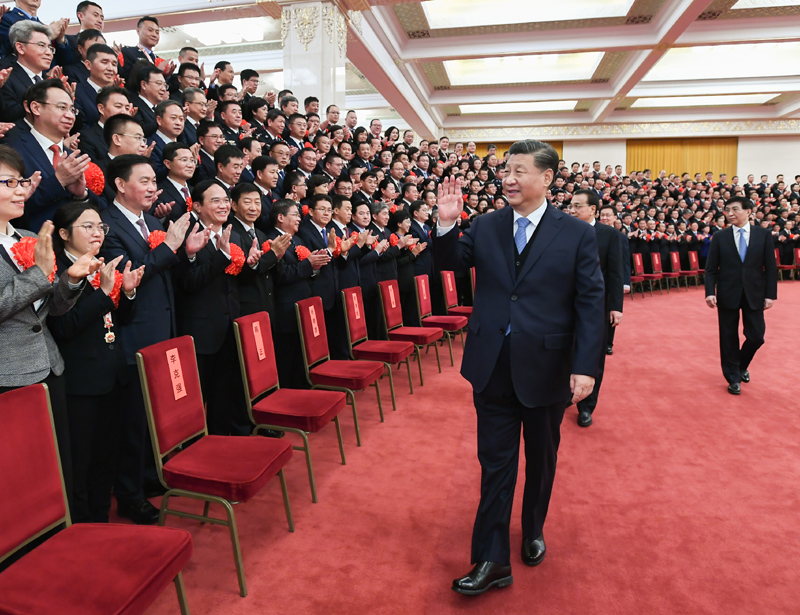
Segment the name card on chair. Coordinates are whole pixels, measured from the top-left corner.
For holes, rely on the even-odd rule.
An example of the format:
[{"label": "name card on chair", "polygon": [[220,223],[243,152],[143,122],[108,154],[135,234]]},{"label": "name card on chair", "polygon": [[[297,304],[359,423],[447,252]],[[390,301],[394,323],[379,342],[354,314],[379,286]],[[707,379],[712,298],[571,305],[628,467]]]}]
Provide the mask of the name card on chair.
[{"label": "name card on chair", "polygon": [[389,286],[388,291],[389,289],[389,294],[390,298],[391,308],[396,308],[396,302],[394,292],[394,288],[393,286]]},{"label": "name card on chair", "polygon": [[175,401],[187,396],[181,364],[178,349],[174,348],[166,351],[166,355],[173,391]]},{"label": "name card on chair", "polygon": [[318,337],[320,334],[315,308],[314,306],[309,306],[309,313],[311,321],[312,329],[312,333],[314,337]]},{"label": "name card on chair", "polygon": [[257,352],[258,360],[261,361],[265,359],[266,357],[264,346],[263,338],[261,330],[260,323],[256,321],[252,323],[253,334]]},{"label": "name card on chair", "polygon": [[352,300],[354,313],[356,321],[361,319],[360,308],[357,294],[352,292]]},{"label": "name card on chair", "polygon": [[447,276],[448,285],[448,289],[451,293],[453,290],[453,279],[451,276]]},{"label": "name card on chair", "polygon": [[422,292],[422,296],[423,300],[427,300],[427,290],[425,285],[423,284],[421,284],[421,288],[420,289]]}]

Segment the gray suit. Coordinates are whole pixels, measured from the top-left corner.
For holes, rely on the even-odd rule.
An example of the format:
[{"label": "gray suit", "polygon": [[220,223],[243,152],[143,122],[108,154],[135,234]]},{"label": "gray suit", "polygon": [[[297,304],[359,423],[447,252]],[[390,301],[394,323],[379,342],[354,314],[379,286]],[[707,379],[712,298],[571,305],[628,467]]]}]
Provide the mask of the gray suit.
[{"label": "gray suit", "polygon": [[[25,386],[43,381],[51,371],[56,375],[62,375],[64,364],[55,342],[45,324],[48,314],[59,315],[68,312],[80,296],[80,290],[70,290],[66,275],[51,284],[39,267],[33,266],[22,273],[3,257],[0,263],[0,367],[0,387],[16,387]],[[41,299],[45,299],[37,313],[34,309],[33,303]],[[29,231],[16,230],[20,236],[37,236]],[[0,248],[7,255],[5,248]]]}]

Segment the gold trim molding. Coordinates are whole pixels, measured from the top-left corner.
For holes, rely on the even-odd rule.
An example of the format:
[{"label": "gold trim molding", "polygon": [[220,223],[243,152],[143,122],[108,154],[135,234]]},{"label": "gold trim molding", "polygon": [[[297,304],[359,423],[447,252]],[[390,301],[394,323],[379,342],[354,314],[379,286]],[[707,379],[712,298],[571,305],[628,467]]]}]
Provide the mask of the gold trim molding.
[{"label": "gold trim molding", "polygon": [[314,39],[316,35],[316,31],[319,25],[320,13],[319,7],[305,7],[303,8],[297,8],[293,9],[293,18],[297,39],[304,47],[305,51],[308,51],[308,46]]},{"label": "gold trim molding", "polygon": [[529,138],[548,139],[583,138],[593,139],[610,138],[641,138],[655,136],[733,136],[751,134],[768,134],[779,135],[800,134],[800,120],[796,119],[782,120],[699,122],[604,124],[593,125],[589,124],[560,126],[522,126],[518,127],[462,129],[445,127],[445,131],[452,140],[503,141]]}]

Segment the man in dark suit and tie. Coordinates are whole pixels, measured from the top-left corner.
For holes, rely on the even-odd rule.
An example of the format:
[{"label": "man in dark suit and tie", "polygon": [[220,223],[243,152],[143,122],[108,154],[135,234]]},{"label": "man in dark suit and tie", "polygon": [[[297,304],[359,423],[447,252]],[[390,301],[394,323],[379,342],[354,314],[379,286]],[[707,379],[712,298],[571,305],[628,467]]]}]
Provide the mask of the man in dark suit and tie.
[{"label": "man in dark suit and tie", "polygon": [[88,154],[93,162],[104,168],[99,161],[105,159],[103,165],[107,165],[109,147],[105,140],[104,129],[106,122],[112,117],[119,114],[130,116],[131,106],[124,88],[116,86],[109,86],[97,92],[96,103],[96,108],[98,115],[98,121],[92,124],[82,126],[80,130],[80,148],[82,152]]},{"label": "man in dark suit and tie", "polygon": [[[196,158],[188,145],[181,142],[166,144],[163,153],[163,162],[168,172],[167,177],[158,183],[159,195],[150,213],[162,220],[167,228],[170,220],[175,221],[188,211],[188,205],[191,201],[191,187],[189,183],[193,175],[196,165]],[[162,204],[169,208],[169,212],[157,211]]]},{"label": "man in dark suit and tie", "polygon": [[276,189],[279,178],[279,168],[277,160],[270,156],[262,156],[257,157],[251,161],[251,169],[255,176],[255,181],[254,183],[259,190],[261,201],[261,213],[259,218],[255,223],[257,227],[266,233],[271,229],[270,218],[270,212],[272,205],[277,199]]},{"label": "man in dark suit and tie", "polygon": [[[741,392],[741,382],[750,382],[749,365],[756,352],[764,343],[765,325],[764,310],[771,308],[777,297],[777,269],[772,238],[769,230],[749,223],[753,203],[744,196],[736,196],[726,201],[725,214],[731,226],[714,234],[709,249],[705,270],[706,303],[712,308],[716,307],[718,311],[721,362],[723,374],[729,383],[728,392],[738,396]],[[738,334],[740,314],[743,323],[745,342],[740,346]]]},{"label": "man in dark suit and tie", "polygon": [[167,177],[168,171],[163,162],[163,150],[170,143],[176,143],[184,130],[184,119],[182,106],[171,98],[159,103],[155,108],[155,113],[158,129],[150,138],[148,143],[152,146],[150,158],[156,172],[157,181],[162,181]]},{"label": "man in dark suit and tie", "polygon": [[[163,242],[157,245],[150,243],[150,233],[164,229],[159,221],[145,212],[149,210],[156,193],[155,173],[147,157],[130,154],[116,157],[109,165],[106,180],[117,194],[113,204],[101,214],[102,221],[110,226],[99,256],[109,262],[122,254],[121,269],[130,260],[133,268],[145,267],[144,276],[137,290],[137,310],[132,322],[119,326],[122,344],[125,348],[130,380],[120,421],[122,437],[119,445],[117,470],[114,490],[118,503],[118,513],[138,524],[152,524],[158,520],[158,510],[146,499],[145,468],[153,457],[148,442],[146,417],[135,356],[140,349],[176,336],[175,305],[171,269],[179,264],[178,252],[182,246],[188,258],[192,258],[208,241],[208,232],[197,230],[187,214],[171,225]],[[191,225],[193,230],[184,242]]]},{"label": "man in dark suit and tie", "polygon": [[521,430],[525,437],[526,479],[522,513],[522,560],[533,567],[545,558],[543,529],[555,474],[561,422],[568,400],[577,403],[591,392],[599,365],[603,334],[604,289],[593,228],[549,205],[545,196],[556,174],[559,156],[549,144],[528,139],[511,145],[504,186],[510,207],[476,218],[460,239],[456,230],[463,204],[460,180],[444,180],[438,200],[439,222],[433,234],[434,258],[443,270],[475,266],[478,280],[461,373],[472,384],[478,422],[478,457],[481,464],[481,499],[472,533],[472,571],[452,583],[454,591],[477,596],[492,587],[504,587],[512,584],[509,530],[517,472]]},{"label": "man in dark suit and tie", "polygon": [[117,57],[113,49],[104,44],[94,44],[87,52],[86,62],[90,72],[89,79],[76,82],[75,90],[75,106],[80,111],[81,126],[87,126],[95,123],[100,119],[96,100],[99,93],[103,88],[113,86],[117,76]]},{"label": "man in dark suit and tie", "polygon": [[[0,57],[6,57],[14,52],[15,45],[11,35],[11,29],[18,23],[29,21],[43,26],[37,14],[41,1],[31,0],[15,0],[16,7],[5,13],[0,20]],[[69,24],[69,18],[63,18],[49,24],[56,30],[47,29],[50,31],[49,38],[52,42],[54,55],[51,66],[59,65],[63,66],[73,62],[71,49],[65,37],[66,31]]]},{"label": "man in dark suit and tie", "polygon": [[137,109],[136,118],[142,126],[145,136],[150,137],[158,128],[155,112],[155,107],[161,102],[168,99],[165,76],[157,67],[145,64],[138,66],[136,70],[131,73],[128,85],[129,90],[134,93],[131,97],[131,102]]},{"label": "man in dark suit and tie", "polygon": [[66,149],[63,143],[75,121],[75,112],[69,92],[60,79],[48,79],[30,87],[25,94],[25,102],[30,110],[28,120],[33,128],[29,130],[16,130],[13,136],[9,137],[6,144],[14,148],[24,159],[27,177],[40,170],[42,176],[40,184],[25,204],[25,224],[19,223],[18,227],[37,231],[46,220],[50,220],[60,205],[70,200],[90,199],[99,206],[96,196],[87,189],[84,174],[90,162],[88,155]]},{"label": "man in dark suit and tie", "polygon": [[206,118],[208,114],[208,103],[204,92],[198,88],[186,88],[183,92],[183,101],[185,121],[184,132],[180,140],[190,145],[193,145],[198,142],[198,130],[200,125]]},{"label": "man in dark suit and tie", "polygon": [[198,163],[193,180],[193,184],[197,184],[206,179],[212,179],[217,175],[217,170],[214,158],[216,152],[225,142],[222,129],[216,122],[201,122],[197,131],[197,137],[200,148],[198,156]]},{"label": "man in dark suit and tie", "polygon": [[[570,213],[579,219],[592,225],[595,230],[601,269],[605,286],[605,322],[614,327],[618,326],[622,320],[623,300],[623,268],[620,235],[613,227],[601,224],[596,220],[595,213],[600,203],[596,192],[589,190],[579,190],[574,193],[571,203]],[[577,404],[578,412],[578,425],[585,427],[591,426],[593,420],[592,416],[596,406],[603,378],[607,344],[609,339],[605,335],[599,368],[592,393]],[[604,332],[608,330],[608,326],[604,326]]]},{"label": "man in dark suit and tie", "polygon": [[119,68],[120,75],[127,80],[134,65],[140,62],[148,62],[154,66],[161,66],[163,62],[167,79],[175,69],[172,60],[165,64],[163,59],[157,56],[153,50],[158,44],[160,40],[160,28],[157,18],[150,16],[143,16],[138,20],[136,29],[139,40],[138,45],[122,47],[122,61]]},{"label": "man in dark suit and tie", "polygon": [[36,21],[24,20],[16,23],[11,29],[10,38],[12,45],[13,54],[4,60],[1,67],[12,69],[4,85],[0,90],[0,98],[2,98],[3,116],[4,121],[12,122],[22,119],[26,113],[22,103],[25,92],[28,88],[46,78],[44,71],[49,70],[53,57],[53,49],[50,39],[52,32],[47,26]]},{"label": "man in dark suit and tie", "polygon": [[76,13],[77,19],[80,25],[80,32],[74,35],[67,34],[66,39],[71,51],[74,60],[77,60],[79,56],[79,40],[80,33],[91,30],[99,32],[103,32],[104,22],[104,15],[102,7],[98,4],[89,0],[83,0],[76,6]]}]

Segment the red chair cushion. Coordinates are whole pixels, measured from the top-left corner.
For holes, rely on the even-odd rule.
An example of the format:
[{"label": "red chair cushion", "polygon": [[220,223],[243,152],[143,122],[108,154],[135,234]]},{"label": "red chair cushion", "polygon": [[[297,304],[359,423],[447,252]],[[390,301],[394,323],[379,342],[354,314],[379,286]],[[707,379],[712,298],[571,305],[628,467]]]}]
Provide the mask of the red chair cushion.
[{"label": "red chair cushion", "polygon": [[473,311],[473,306],[455,306],[447,308],[448,315],[452,315],[470,317]]},{"label": "red chair cushion", "polygon": [[662,275],[667,278],[677,278],[681,275],[680,274],[679,272],[663,272]]},{"label": "red chair cushion", "polygon": [[131,615],[144,613],[188,562],[193,550],[191,534],[183,529],[110,524],[77,524],[59,532],[16,562],[0,575],[0,612],[11,614],[45,613],[63,615]]},{"label": "red chair cushion", "polygon": [[414,352],[414,344],[410,342],[400,341],[386,341],[368,340],[353,348],[353,355],[356,359],[376,361],[380,361],[391,364],[395,364],[405,359]]},{"label": "red chair cushion", "polygon": [[329,360],[313,368],[309,373],[312,384],[334,386],[355,390],[363,390],[382,376],[385,366],[382,362],[374,361],[361,361]]},{"label": "red chair cushion", "polygon": [[261,400],[253,406],[253,414],[257,423],[274,425],[299,429],[308,432],[316,433],[333,419],[346,406],[346,393],[337,391],[280,389]]},{"label": "red chair cushion", "polygon": [[650,280],[655,280],[660,279],[664,276],[660,273],[654,273],[652,274],[644,274],[641,276],[645,279]]},{"label": "red chair cushion", "polygon": [[261,489],[291,458],[293,445],[288,441],[271,438],[222,436],[205,436],[170,459],[163,467],[164,479],[169,487],[221,497],[231,501],[247,501]]},{"label": "red chair cushion", "polygon": [[643,282],[645,278],[642,276],[631,275],[631,282],[634,283]]},{"label": "red chair cushion", "polygon": [[468,325],[468,318],[464,316],[454,316],[430,316],[423,319],[421,324],[426,328],[433,327],[437,327],[449,331],[459,331]]},{"label": "red chair cushion", "polygon": [[434,342],[443,336],[443,332],[441,328],[427,327],[401,327],[387,332],[391,340],[409,341],[417,345],[426,345]]}]

